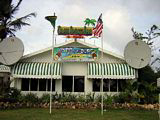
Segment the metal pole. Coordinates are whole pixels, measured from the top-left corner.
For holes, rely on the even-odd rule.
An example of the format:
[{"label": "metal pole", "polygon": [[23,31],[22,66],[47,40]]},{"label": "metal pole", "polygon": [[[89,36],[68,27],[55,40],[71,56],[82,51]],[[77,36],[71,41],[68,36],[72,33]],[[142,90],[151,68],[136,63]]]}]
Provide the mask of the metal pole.
[{"label": "metal pole", "polygon": [[102,74],[104,74],[103,63],[103,33],[102,31],[101,43],[102,47],[101,60],[102,73],[101,86],[102,84],[101,89],[101,115],[103,115],[103,95],[104,97],[103,92],[103,79],[104,75]]},{"label": "metal pole", "polygon": [[50,91],[50,115],[52,111],[51,112],[52,106],[52,86],[53,72],[53,68],[54,58],[53,53],[54,55],[54,34],[55,28],[53,28],[53,35],[52,48],[52,56],[51,69],[51,78]]}]

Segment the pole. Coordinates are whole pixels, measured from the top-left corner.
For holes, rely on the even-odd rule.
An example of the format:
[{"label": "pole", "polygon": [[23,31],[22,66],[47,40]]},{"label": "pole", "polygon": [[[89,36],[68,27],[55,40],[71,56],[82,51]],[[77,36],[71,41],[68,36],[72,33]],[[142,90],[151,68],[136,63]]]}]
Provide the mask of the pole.
[{"label": "pole", "polygon": [[52,108],[52,87],[53,73],[53,68],[54,58],[53,54],[54,56],[54,34],[55,28],[53,28],[53,35],[52,48],[52,56],[51,69],[51,78],[50,91],[50,115],[52,111],[51,112]]},{"label": "pole", "polygon": [[103,117],[103,95],[104,97],[103,92],[103,79],[104,75],[102,74],[104,74],[103,63],[103,33],[102,31],[101,44],[102,50],[101,57],[101,61],[102,73],[101,86],[101,114]]}]

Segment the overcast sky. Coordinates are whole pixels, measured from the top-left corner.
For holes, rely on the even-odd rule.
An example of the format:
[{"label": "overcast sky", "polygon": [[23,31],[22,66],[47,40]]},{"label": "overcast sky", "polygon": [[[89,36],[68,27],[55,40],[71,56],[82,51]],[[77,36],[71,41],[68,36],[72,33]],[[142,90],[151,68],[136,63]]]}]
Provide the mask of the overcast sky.
[{"label": "overcast sky", "polygon": [[[23,16],[32,12],[36,12],[38,17],[29,19],[30,26],[25,27],[20,31],[16,33],[16,36],[20,38],[24,42],[25,50],[25,54],[27,54],[47,47],[51,46],[52,40],[52,27],[50,23],[43,18],[46,16],[51,15],[55,12],[57,16],[56,26],[62,25],[69,26],[84,26],[84,22],[85,18],[90,18],[97,19],[102,12],[103,18],[104,27],[103,31],[104,49],[114,52],[118,54],[123,55],[124,48],[129,41],[133,40],[131,29],[133,27],[138,31],[143,33],[154,24],[160,26],[160,13],[159,15],[160,7],[160,0],[23,0],[22,5],[21,3],[20,9],[16,16],[17,17]],[[57,37],[57,42],[64,42],[65,39],[62,37]],[[99,40],[96,40],[96,44],[100,44]],[[155,44],[160,46],[160,41]],[[88,42],[92,42],[91,38]],[[15,4],[17,0],[14,0]]]}]

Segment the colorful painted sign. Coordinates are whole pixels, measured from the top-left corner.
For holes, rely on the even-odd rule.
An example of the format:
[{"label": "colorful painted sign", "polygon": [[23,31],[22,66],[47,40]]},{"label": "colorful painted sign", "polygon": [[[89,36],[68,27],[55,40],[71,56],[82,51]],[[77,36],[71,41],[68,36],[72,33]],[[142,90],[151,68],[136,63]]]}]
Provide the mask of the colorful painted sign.
[{"label": "colorful painted sign", "polygon": [[59,61],[67,61],[65,62],[70,61],[93,61],[97,59],[98,57],[98,48],[54,48],[54,60]]},{"label": "colorful painted sign", "polygon": [[78,35],[91,36],[92,35],[92,31],[93,27],[85,27],[87,26],[81,27],[77,27],[69,26],[71,27],[65,26],[58,26],[58,35]]}]

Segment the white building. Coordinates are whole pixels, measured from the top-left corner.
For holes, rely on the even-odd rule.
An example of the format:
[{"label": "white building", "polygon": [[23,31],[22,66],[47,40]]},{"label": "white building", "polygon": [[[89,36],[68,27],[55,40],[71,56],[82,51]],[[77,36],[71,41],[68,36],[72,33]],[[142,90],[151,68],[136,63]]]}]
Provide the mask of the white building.
[{"label": "white building", "polygon": [[[53,92],[61,93],[64,92],[71,92],[81,94],[86,94],[95,92],[96,93],[100,93],[100,83],[102,76],[102,70],[104,70],[104,76],[103,74],[104,82],[104,92],[111,93],[116,93],[122,90],[123,84],[126,80],[135,80],[137,76],[137,70],[131,67],[125,62],[123,57],[107,51],[105,49],[103,52],[103,59],[93,62],[54,62],[53,66],[51,66],[52,58],[52,47],[50,47],[27,55],[22,57],[18,63],[14,65],[12,69],[11,76],[14,80],[11,86],[19,89],[25,94],[31,92],[36,93],[40,97],[43,93],[47,93],[50,91],[51,71],[54,73],[52,74],[53,80],[53,84],[52,88]],[[63,44],[56,45],[55,47],[61,47],[65,48],[66,47],[89,48],[95,48],[97,47],[84,42],[71,40],[66,42]],[[101,51],[100,47],[98,51]],[[99,56],[101,57],[101,53]]]}]

